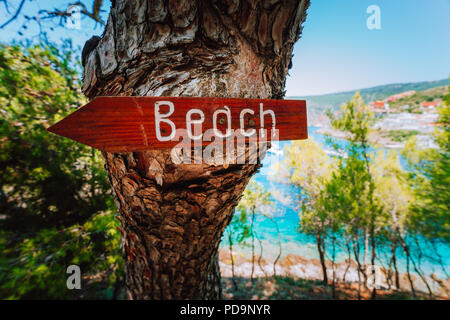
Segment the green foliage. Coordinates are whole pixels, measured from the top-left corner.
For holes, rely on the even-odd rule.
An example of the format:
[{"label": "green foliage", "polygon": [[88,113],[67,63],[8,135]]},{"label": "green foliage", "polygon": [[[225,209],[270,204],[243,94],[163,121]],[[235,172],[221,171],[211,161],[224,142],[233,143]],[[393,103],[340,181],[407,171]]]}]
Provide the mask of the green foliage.
[{"label": "green foliage", "polygon": [[[286,158],[284,162],[275,167],[276,177],[285,176],[285,181],[298,189],[300,220],[300,231],[315,237],[324,276],[324,283],[327,283],[327,268],[324,257],[329,253],[334,262],[336,246],[340,246],[347,254],[349,259],[355,259],[360,283],[369,284],[369,265],[379,263],[385,260],[399,278],[397,262],[399,248],[407,258],[407,272],[410,279],[410,265],[426,286],[431,295],[431,289],[421,269],[421,264],[426,258],[444,265],[435,245],[437,241],[448,242],[449,236],[449,205],[450,201],[448,187],[450,183],[449,148],[449,132],[450,114],[447,102],[440,110],[440,122],[435,135],[440,150],[418,150],[414,136],[406,144],[404,155],[410,160],[411,172],[406,172],[400,163],[400,154],[395,151],[386,152],[382,151],[374,152],[368,142],[373,115],[358,94],[350,101],[343,105],[339,116],[334,116],[332,112],[328,113],[333,129],[345,132],[348,142],[342,148],[329,136],[328,141],[334,148],[338,156],[330,160],[321,149],[311,138],[307,141],[295,142],[286,148]],[[413,295],[417,298],[417,293],[412,288]],[[445,100],[449,101],[450,95],[446,95]],[[370,262],[365,261],[370,253]],[[374,298],[377,292],[371,291]]]},{"label": "green foliage", "polygon": [[246,239],[250,237],[251,231],[247,213],[244,211],[239,211],[234,214],[231,222],[227,229],[228,235],[228,240],[231,244],[231,245],[235,244],[239,244],[243,243]]},{"label": "green foliage", "polygon": [[415,139],[410,139],[407,143],[403,153],[408,160],[412,169],[410,179],[415,188],[417,200],[413,206],[413,214],[410,221],[412,229],[430,239],[439,239],[448,243],[450,239],[450,191],[449,191],[450,179],[450,93],[444,96],[444,103],[438,110],[440,116],[437,128],[434,133],[434,137],[439,148],[435,149],[419,150]]},{"label": "green foliage", "polygon": [[[322,197],[324,205],[326,210],[332,210],[336,207],[335,211],[339,218],[348,223],[352,232],[357,232],[362,229],[374,227],[376,213],[379,209],[374,198],[374,192],[375,186],[370,166],[370,158],[368,141],[368,137],[370,129],[370,124],[373,120],[373,115],[357,92],[353,99],[342,106],[340,118],[335,118],[330,112],[329,115],[333,128],[348,133],[350,142],[346,150],[347,158],[338,158],[338,168],[326,186],[326,190]],[[339,150],[335,144],[336,151],[340,151]]]},{"label": "green foliage", "polygon": [[253,229],[252,231],[251,218],[257,213],[271,218],[271,210],[270,206],[271,204],[270,193],[266,191],[262,185],[252,180],[251,180],[244,191],[243,195],[236,209],[231,222],[227,229],[228,235],[228,240],[235,244],[241,244],[252,235]]},{"label": "green foliage", "polygon": [[416,92],[415,94],[390,102],[389,103],[389,107],[392,111],[396,112],[400,112],[404,111],[401,108],[406,105],[410,106],[409,107],[408,112],[418,113],[422,112],[420,105],[423,102],[442,102],[444,94],[446,94],[448,81],[446,83],[442,83],[446,85],[438,87]]},{"label": "green foliage", "polygon": [[237,209],[240,212],[244,212],[248,216],[252,214],[252,212],[258,212],[265,215],[271,215],[269,207],[271,203],[270,197],[270,193],[266,191],[262,185],[253,180],[251,180],[247,186],[239,203]]},{"label": "green foliage", "polygon": [[357,150],[352,148],[346,161],[339,161],[338,168],[326,185],[323,192],[320,197],[320,202],[325,212],[332,212],[337,220],[342,222],[346,227],[349,234],[354,234],[368,227],[371,218],[375,209],[373,199],[373,184],[366,170],[366,164],[360,159]]},{"label": "green foliage", "polygon": [[408,180],[408,175],[401,166],[400,161],[399,153],[394,151],[379,151],[375,154],[371,168],[373,173],[375,186],[375,198],[379,205],[383,209],[378,218],[380,222],[380,227],[384,237],[391,239],[395,238],[394,234],[399,231],[402,236],[406,231],[405,229],[410,218],[410,206],[415,200],[412,188]]},{"label": "green foliage", "polygon": [[[86,102],[80,90],[80,84],[74,69],[70,43],[66,43],[62,48],[46,45],[27,47],[20,45],[10,46],[0,45],[0,136],[0,216],[0,298],[77,298],[81,293],[66,288],[66,268],[72,264],[80,265],[83,275],[102,275],[107,289],[121,276],[120,239],[113,216],[114,206],[100,154],[91,148],[47,132],[46,128],[67,115]],[[85,278],[83,284],[89,284]]]},{"label": "green foliage", "polygon": [[[321,147],[311,138],[307,140],[301,141],[293,141],[290,145],[286,146],[285,151],[286,156],[283,162],[274,168],[278,175],[285,175],[289,183],[296,187],[298,191],[298,200],[300,212],[300,227],[301,231],[311,235],[315,235],[319,232],[325,233],[325,229],[330,225],[330,214],[320,207],[319,199],[324,187],[330,178],[336,162],[330,160]],[[283,173],[282,168],[287,168]]]},{"label": "green foliage", "polygon": [[416,135],[420,133],[419,132],[415,130],[389,130],[389,131],[385,133],[394,141],[398,142],[402,142],[410,138],[411,137]]},{"label": "green foliage", "polygon": [[331,121],[331,126],[335,129],[349,133],[350,137],[349,139],[351,143],[350,149],[356,146],[360,146],[363,148],[362,152],[366,152],[367,146],[368,136],[370,128],[370,124],[374,121],[374,115],[370,110],[361,97],[358,91],[353,98],[349,102],[342,105],[341,108],[341,115],[337,119],[330,110],[327,114]]},{"label": "green foliage", "polygon": [[[107,287],[113,287],[123,271],[123,263],[119,252],[120,240],[120,232],[116,229],[119,223],[112,214],[104,213],[93,217],[82,225],[76,225],[63,229],[52,228],[42,229],[32,237],[23,238],[18,242],[14,241],[14,236],[3,231],[1,235],[0,250],[2,254],[0,278],[0,296],[7,299],[30,299],[51,298],[62,299],[79,298],[80,290],[68,290],[66,284],[67,275],[66,268],[70,265],[74,264],[79,266],[84,277],[82,281],[82,289],[89,285],[88,276],[101,276]],[[93,297],[100,298],[111,296],[110,292],[97,292]]]},{"label": "green foliage", "polygon": [[46,128],[67,115],[77,107],[86,102],[82,95],[75,71],[70,68],[71,54],[70,47],[65,47],[62,52],[51,46],[36,46],[29,48],[18,46],[0,46],[0,103],[2,116],[0,120],[0,176],[1,182],[0,205],[2,213],[7,217],[0,223],[4,228],[36,231],[43,227],[56,226],[69,226],[74,223],[81,223],[96,213],[113,207],[105,173],[100,160],[100,154],[91,148],[47,132]]}]

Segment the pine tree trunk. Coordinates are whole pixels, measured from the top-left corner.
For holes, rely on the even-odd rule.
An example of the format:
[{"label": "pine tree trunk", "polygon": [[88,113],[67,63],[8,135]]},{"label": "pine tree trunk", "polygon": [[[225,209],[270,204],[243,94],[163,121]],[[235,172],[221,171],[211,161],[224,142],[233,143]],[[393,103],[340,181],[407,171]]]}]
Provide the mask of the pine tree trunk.
[{"label": "pine tree trunk", "polygon": [[319,232],[316,235],[316,242],[319,254],[320,261],[322,269],[323,277],[323,281],[324,285],[328,285],[328,279],[326,263],[325,256],[325,248],[324,239],[322,239],[322,237]]},{"label": "pine tree trunk", "polygon": [[394,273],[395,283],[395,288],[396,290],[400,290],[400,286],[399,273],[397,265],[396,248],[396,244],[394,243],[392,243],[391,248],[393,265],[395,274]]},{"label": "pine tree trunk", "polygon": [[[279,99],[283,97],[285,80],[291,61],[293,45],[300,35],[309,0],[278,1],[198,0],[113,0],[107,26],[101,39],[90,39],[83,50],[84,77],[83,92],[91,99],[99,95],[120,96],[193,96],[259,98],[272,98]],[[105,163],[119,212],[123,230],[123,247],[126,264],[126,282],[129,298],[136,299],[220,299],[220,271],[218,266],[217,251],[223,231],[230,221],[235,207],[249,179],[258,170],[258,165],[211,166],[206,164],[176,165],[172,163],[169,150],[149,150],[151,151],[116,154],[103,152]]]},{"label": "pine tree trunk", "polygon": [[252,263],[251,274],[250,276],[252,284],[254,283],[254,279],[255,261],[255,239],[254,226],[255,214],[255,210],[254,206],[252,207],[251,222],[250,228],[251,232],[251,245]]}]

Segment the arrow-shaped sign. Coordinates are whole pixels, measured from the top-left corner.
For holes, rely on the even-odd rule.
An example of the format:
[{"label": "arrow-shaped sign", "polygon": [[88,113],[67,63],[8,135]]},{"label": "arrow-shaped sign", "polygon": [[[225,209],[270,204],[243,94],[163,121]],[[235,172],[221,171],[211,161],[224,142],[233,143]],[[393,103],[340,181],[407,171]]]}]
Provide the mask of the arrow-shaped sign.
[{"label": "arrow-shaped sign", "polygon": [[112,152],[127,152],[171,148],[177,145],[181,141],[180,132],[194,141],[200,139],[203,146],[212,143],[206,132],[214,132],[213,136],[225,139],[230,132],[238,132],[247,138],[258,134],[261,129],[266,129],[269,135],[277,128],[279,140],[294,140],[307,138],[307,127],[306,102],[302,100],[235,99],[229,98],[150,97],[98,97],[90,102],[48,129],[51,132],[74,140],[101,150]]}]

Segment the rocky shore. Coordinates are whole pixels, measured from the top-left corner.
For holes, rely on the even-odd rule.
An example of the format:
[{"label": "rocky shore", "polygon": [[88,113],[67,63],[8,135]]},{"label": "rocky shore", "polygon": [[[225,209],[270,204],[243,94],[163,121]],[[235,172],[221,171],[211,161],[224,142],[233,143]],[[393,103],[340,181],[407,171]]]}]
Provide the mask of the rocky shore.
[{"label": "rocky shore", "polygon": [[[322,280],[323,278],[321,265],[319,260],[314,258],[310,259],[293,254],[289,254],[279,259],[274,268],[274,261],[255,256],[254,277],[269,277],[274,275],[312,280]],[[337,281],[343,283],[354,284],[358,284],[358,273],[357,265],[353,260],[349,261],[341,262],[335,264],[334,272],[332,261],[326,261],[328,278],[333,280],[333,272]],[[251,256],[237,252],[233,252],[235,275],[237,277],[249,278],[251,276],[252,266]],[[432,275],[425,278],[434,295],[447,299],[450,295],[450,277],[444,280]],[[230,252],[227,248],[220,248],[219,253],[219,263],[222,277],[232,277],[232,268]],[[381,289],[395,289],[393,285],[389,285],[389,271],[381,267],[376,269],[377,277],[376,286]],[[415,290],[424,293],[428,292],[425,284],[420,277],[415,274],[411,274],[411,276]],[[407,291],[411,290],[410,283],[406,274],[400,274],[400,290]],[[354,286],[356,291],[358,286]]]}]

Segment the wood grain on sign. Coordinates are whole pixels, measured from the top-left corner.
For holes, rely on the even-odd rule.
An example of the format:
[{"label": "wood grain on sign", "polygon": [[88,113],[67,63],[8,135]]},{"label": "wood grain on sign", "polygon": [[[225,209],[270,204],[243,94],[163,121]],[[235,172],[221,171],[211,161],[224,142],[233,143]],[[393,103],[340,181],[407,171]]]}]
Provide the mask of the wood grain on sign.
[{"label": "wood grain on sign", "polygon": [[[228,127],[228,114],[224,112],[215,112],[219,110],[225,111],[225,105],[230,110],[231,118],[231,129],[239,129],[244,123],[244,130],[261,129],[261,109],[264,113],[263,127],[270,133],[273,123],[273,116],[267,111],[272,110],[275,115],[279,141],[307,139],[307,125],[306,102],[302,100],[235,99],[231,98],[199,98],[177,97],[98,97],[93,100],[59,122],[50,127],[48,131],[74,140],[101,150],[112,152],[124,152],[171,148],[178,144],[178,140],[174,141],[162,141],[157,137],[159,124],[159,137],[166,138],[171,134],[173,128],[169,122],[175,125],[176,129],[182,129],[193,128],[186,119],[189,111],[193,109],[200,110],[205,115],[201,125],[202,131],[213,128],[213,118],[216,118],[216,129],[225,133]],[[201,113],[191,111],[189,118],[194,121],[201,121]],[[172,113],[167,116],[171,111],[167,101],[173,105]],[[155,117],[156,111],[160,115],[159,122]],[[203,141],[204,146],[212,142]]]}]

